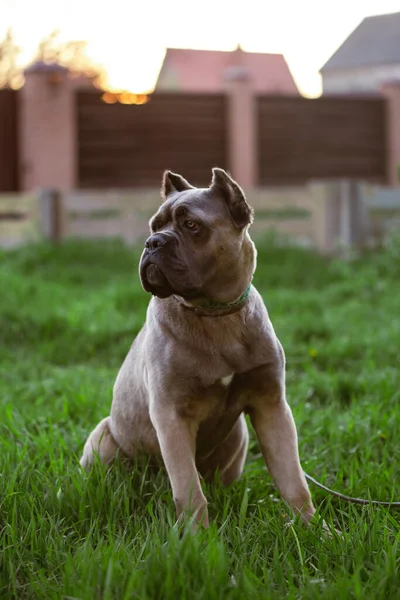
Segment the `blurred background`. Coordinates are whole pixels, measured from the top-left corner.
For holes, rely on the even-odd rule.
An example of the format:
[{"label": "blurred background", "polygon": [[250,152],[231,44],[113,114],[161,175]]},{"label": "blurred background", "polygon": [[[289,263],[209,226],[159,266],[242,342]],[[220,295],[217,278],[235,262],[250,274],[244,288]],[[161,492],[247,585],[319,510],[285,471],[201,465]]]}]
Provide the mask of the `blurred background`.
[{"label": "blurred background", "polygon": [[297,243],[315,247],[328,255],[344,247],[365,247],[380,244],[387,232],[398,226],[400,145],[400,16],[398,0],[371,0],[355,5],[340,1],[329,5],[316,1],[271,3],[206,0],[196,7],[182,0],[137,2],[115,0],[112,6],[92,1],[0,0],[0,246],[15,246],[44,237],[57,240],[73,237],[95,238],[116,237],[134,244],[146,235],[148,218],[159,204],[158,188],[164,168],[180,172],[195,185],[208,186],[213,165],[225,168],[243,185],[256,209],[255,233],[273,230]]}]

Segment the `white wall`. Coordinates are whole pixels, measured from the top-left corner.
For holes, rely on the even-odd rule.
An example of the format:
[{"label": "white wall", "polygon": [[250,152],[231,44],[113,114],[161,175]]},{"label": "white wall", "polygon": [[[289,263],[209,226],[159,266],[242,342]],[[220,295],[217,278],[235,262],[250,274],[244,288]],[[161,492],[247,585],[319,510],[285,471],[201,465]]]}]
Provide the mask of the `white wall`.
[{"label": "white wall", "polygon": [[323,90],[323,94],[370,93],[379,92],[383,84],[390,81],[396,80],[400,81],[400,63],[393,65],[385,65],[370,67],[363,67],[348,69],[334,70],[322,73]]}]

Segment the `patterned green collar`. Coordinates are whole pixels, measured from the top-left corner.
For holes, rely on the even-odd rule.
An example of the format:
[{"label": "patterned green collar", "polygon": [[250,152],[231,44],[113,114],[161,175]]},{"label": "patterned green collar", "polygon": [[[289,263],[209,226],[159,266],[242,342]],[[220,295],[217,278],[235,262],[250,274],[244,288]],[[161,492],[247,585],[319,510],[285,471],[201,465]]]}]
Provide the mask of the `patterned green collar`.
[{"label": "patterned green collar", "polygon": [[235,308],[236,306],[244,304],[247,300],[249,296],[251,288],[251,281],[248,286],[244,292],[237,300],[229,302],[220,302],[210,301],[200,305],[199,304],[197,308],[210,309],[214,309],[218,310]]}]

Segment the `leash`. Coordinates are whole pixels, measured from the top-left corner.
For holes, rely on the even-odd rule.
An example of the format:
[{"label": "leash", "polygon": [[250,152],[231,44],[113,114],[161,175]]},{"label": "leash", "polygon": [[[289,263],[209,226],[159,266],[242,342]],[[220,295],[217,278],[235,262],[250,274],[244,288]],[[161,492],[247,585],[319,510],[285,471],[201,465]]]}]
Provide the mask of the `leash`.
[{"label": "leash", "polygon": [[339,498],[348,502],[364,505],[384,506],[392,508],[400,508],[400,501],[392,501],[394,502],[386,501],[370,500],[366,499],[351,497],[338,492],[331,489],[325,486],[309,475],[303,471],[305,476],[307,480],[311,482],[319,488],[323,490],[331,495]]}]

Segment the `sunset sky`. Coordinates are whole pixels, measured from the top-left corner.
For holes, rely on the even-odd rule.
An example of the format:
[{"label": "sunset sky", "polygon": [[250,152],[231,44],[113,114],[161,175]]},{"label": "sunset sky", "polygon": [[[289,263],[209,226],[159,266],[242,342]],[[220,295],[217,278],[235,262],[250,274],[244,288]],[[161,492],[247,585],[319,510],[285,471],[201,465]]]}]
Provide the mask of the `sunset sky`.
[{"label": "sunset sky", "polygon": [[10,25],[14,28],[19,45],[23,48],[22,61],[27,62],[40,39],[54,29],[59,28],[64,39],[88,40],[88,54],[107,70],[110,85],[138,93],[147,91],[154,86],[166,47],[232,50],[239,42],[246,51],[283,53],[299,87],[304,94],[313,96],[320,93],[319,69],[322,65],[365,16],[400,11],[400,0],[338,0],[331,2],[320,0],[203,0],[199,2],[190,0],[64,0],[0,0],[0,37]]}]

